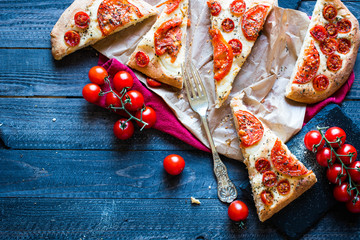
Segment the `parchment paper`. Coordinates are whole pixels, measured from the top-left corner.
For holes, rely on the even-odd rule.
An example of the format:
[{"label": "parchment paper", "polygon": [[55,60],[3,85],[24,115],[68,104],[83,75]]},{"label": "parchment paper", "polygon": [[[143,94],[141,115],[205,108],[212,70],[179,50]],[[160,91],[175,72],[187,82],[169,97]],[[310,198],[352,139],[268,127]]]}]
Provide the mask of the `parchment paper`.
[{"label": "parchment paper", "polygon": [[[237,160],[242,160],[238,140],[230,110],[229,103],[232,97],[242,91],[246,92],[243,102],[284,141],[288,140],[301,129],[305,113],[306,105],[293,102],[284,97],[285,89],[293,69],[310,21],[306,14],[299,11],[275,7],[268,17],[263,30],[256,42],[250,55],[235,80],[232,91],[228,99],[221,108],[215,110],[215,89],[213,77],[213,65],[212,56],[213,50],[208,32],[210,24],[209,10],[203,0],[193,0],[190,4],[189,11],[192,24],[188,31],[187,41],[188,55],[199,70],[208,93],[210,104],[208,115],[208,121],[216,147],[219,153]],[[125,64],[143,35],[148,31],[156,20],[156,16],[105,39],[93,47],[109,58],[115,58]],[[186,97],[185,90],[177,90],[171,87],[163,85],[160,89],[150,89],[162,97],[185,127],[207,146],[209,145],[198,116],[190,107]],[[145,83],[146,79],[145,75],[135,71],[139,79]],[[155,0],[148,0],[149,3],[154,5],[159,2]]]}]

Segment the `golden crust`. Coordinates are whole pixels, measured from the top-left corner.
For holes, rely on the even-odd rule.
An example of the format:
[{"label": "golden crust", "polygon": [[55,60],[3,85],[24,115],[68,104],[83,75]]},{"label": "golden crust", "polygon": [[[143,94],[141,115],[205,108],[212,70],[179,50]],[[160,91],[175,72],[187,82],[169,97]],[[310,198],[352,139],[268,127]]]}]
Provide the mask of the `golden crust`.
[{"label": "golden crust", "polygon": [[[64,38],[64,34],[69,30],[76,30],[80,32],[80,33],[86,31],[76,27],[73,18],[77,11],[82,11],[89,12],[85,10],[90,7],[94,4],[100,4],[101,0],[75,0],[62,14],[52,30],[50,34],[51,38],[52,50],[53,57],[57,60],[61,59],[65,56],[77,50],[93,44],[98,41],[106,37],[102,35],[97,23],[92,25],[95,26],[90,30],[93,31],[95,36],[86,40],[81,40],[79,44],[74,47],[70,47],[65,43]],[[143,15],[144,16],[120,27],[110,34],[109,35],[119,31],[137,23],[153,15],[157,14],[157,10],[153,7],[145,2],[141,0],[129,0],[129,2],[136,6]]]},{"label": "golden crust", "polygon": [[[340,0],[334,0],[330,1],[327,1],[327,3],[331,2],[339,8],[343,13],[342,15],[346,14],[346,18],[350,20],[353,26],[352,30],[348,35],[353,34],[353,37],[349,38],[352,44],[352,47],[349,53],[347,53],[345,58],[343,61],[343,68],[336,72],[327,71],[325,74],[329,80],[329,85],[327,89],[323,91],[319,92],[314,90],[313,86],[311,81],[305,84],[296,84],[292,83],[295,75],[296,67],[287,87],[285,95],[288,98],[300,102],[310,104],[318,102],[323,100],[329,97],[341,87],[348,79],[355,64],[357,53],[359,48],[360,42],[359,22],[347,8]],[[299,56],[299,59],[303,57],[303,47]],[[317,16],[313,16],[314,21],[318,20]],[[320,55],[323,54],[319,48],[317,47]],[[310,34],[307,34],[307,37],[310,37]],[[323,4],[326,1],[322,1]]]}]

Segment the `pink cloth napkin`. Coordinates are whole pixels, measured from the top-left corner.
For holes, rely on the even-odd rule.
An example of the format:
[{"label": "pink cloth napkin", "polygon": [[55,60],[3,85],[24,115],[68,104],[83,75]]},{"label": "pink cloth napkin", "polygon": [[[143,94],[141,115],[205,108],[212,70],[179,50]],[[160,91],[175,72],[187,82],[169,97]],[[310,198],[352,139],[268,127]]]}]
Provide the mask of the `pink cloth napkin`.
[{"label": "pink cloth napkin", "polygon": [[[98,65],[104,67],[108,72],[110,76],[110,81],[112,84],[112,77],[119,71],[125,70],[130,73],[134,80],[134,86],[131,88],[142,93],[144,97],[146,105],[152,107],[156,111],[157,117],[156,124],[152,127],[154,128],[171,135],[196,148],[203,151],[210,152],[208,148],[202,144],[199,140],[188,131],[175,116],[171,109],[168,106],[159,96],[152,92],[146,87],[142,84],[130,68],[115,59],[109,59],[104,56],[100,54]],[[101,97],[99,101],[95,104],[105,108],[105,97]],[[106,91],[109,90],[105,88],[102,90]],[[142,130],[146,132],[146,129]]]}]

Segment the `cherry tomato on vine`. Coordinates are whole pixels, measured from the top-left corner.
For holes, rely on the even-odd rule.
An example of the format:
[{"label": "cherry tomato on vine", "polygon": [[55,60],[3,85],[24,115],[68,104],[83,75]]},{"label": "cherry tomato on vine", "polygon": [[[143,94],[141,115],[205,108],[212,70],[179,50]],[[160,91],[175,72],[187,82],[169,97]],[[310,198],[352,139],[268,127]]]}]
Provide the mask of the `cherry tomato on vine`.
[{"label": "cherry tomato on vine", "polygon": [[325,142],[325,140],[322,140],[322,137],[319,131],[315,130],[312,130],[307,133],[304,138],[304,143],[307,149],[311,151],[316,152],[316,150],[314,146],[315,145],[319,144],[321,141],[321,144],[317,147],[317,151],[321,150],[322,149]]},{"label": "cherry tomato on vine", "polygon": [[347,190],[348,190],[349,184],[347,183],[343,183],[340,185],[336,185],[333,190],[333,195],[336,200],[342,202],[346,202],[350,200],[352,198],[353,194],[353,190],[350,191],[350,196],[349,194]]},{"label": "cherry tomato on vine", "polygon": [[[335,148],[340,147],[345,142],[346,138],[346,134],[344,130],[338,127],[331,127],[325,132],[325,136],[328,141],[334,143],[331,143],[331,146]],[[339,139],[341,139],[339,143],[335,142]]]},{"label": "cherry tomato on vine", "polygon": [[149,86],[154,88],[159,87],[162,85],[161,83],[153,79],[149,78],[147,78],[146,81]]},{"label": "cherry tomato on vine", "polygon": [[183,170],[185,166],[185,162],[183,158],[181,156],[174,154],[173,154],[166,156],[163,162],[164,169],[167,170],[165,171],[171,175],[176,175],[180,174]]},{"label": "cherry tomato on vine", "polygon": [[344,164],[348,165],[356,160],[357,156],[357,151],[354,146],[353,146],[349,144],[344,144],[338,149],[336,150],[337,154],[342,155],[350,155],[348,156],[339,156],[339,157]]},{"label": "cherry tomato on vine", "polygon": [[[148,124],[144,128],[148,129],[149,128],[150,128],[155,124],[156,120],[156,113],[154,109],[148,106],[146,106],[144,110],[142,112],[142,120]],[[136,118],[140,119],[141,117],[141,110],[138,110],[135,115]],[[138,121],[136,121],[139,126],[142,127],[143,127],[144,124]]]},{"label": "cherry tomato on vine", "polygon": [[120,119],[114,124],[113,131],[116,137],[121,140],[125,140],[130,138],[133,135],[134,131],[134,126],[132,122],[131,121],[127,121],[127,119]]},{"label": "cherry tomato on vine", "polygon": [[108,73],[103,67],[99,66],[93,66],[89,71],[88,76],[91,82],[97,84],[97,85],[101,85],[104,84],[104,80],[108,75]]},{"label": "cherry tomato on vine", "polygon": [[91,83],[84,86],[82,92],[83,97],[89,102],[91,103],[95,103],[100,98],[99,94],[101,91],[101,87],[96,84]]},{"label": "cherry tomato on vine", "polygon": [[356,183],[360,183],[360,161],[356,161],[352,163],[349,166],[350,170],[349,168],[348,171],[353,181],[358,182]]},{"label": "cherry tomato on vine", "polygon": [[330,159],[331,166],[335,161],[336,159],[336,157],[334,153],[333,154],[330,148],[324,147],[326,148],[324,148],[320,150],[316,153],[316,159],[319,165],[324,166],[322,167],[327,167]]},{"label": "cherry tomato on vine", "polygon": [[128,98],[129,99],[131,100],[131,104],[130,102],[125,103],[125,108],[129,111],[136,111],[142,108],[144,104],[144,98],[142,94],[139,91],[135,90],[129,90],[124,96],[122,100],[125,102]]},{"label": "cherry tomato on vine", "polygon": [[[121,103],[119,98],[112,92],[110,92],[106,94],[105,103],[106,107],[109,107],[111,105],[114,107],[121,107]],[[120,96],[119,93],[116,92],[117,95]]]},{"label": "cherry tomato on vine", "polygon": [[113,79],[114,88],[118,91],[121,92],[126,86],[129,90],[133,85],[133,77],[126,71],[120,71],[116,73]]},{"label": "cherry tomato on vine", "polygon": [[346,206],[348,210],[349,211],[353,213],[360,213],[360,196],[356,196],[351,199],[353,200],[348,201],[346,204]]},{"label": "cherry tomato on vine", "polygon": [[231,220],[236,221],[241,221],[245,220],[248,216],[249,212],[247,205],[243,202],[238,200],[234,201],[229,205],[228,211],[228,215]]},{"label": "cherry tomato on vine", "polygon": [[342,168],[342,165],[337,163],[336,163],[327,169],[326,175],[328,180],[332,183],[337,184],[339,183],[339,178],[341,181],[341,183],[344,182],[347,176],[346,170]]}]

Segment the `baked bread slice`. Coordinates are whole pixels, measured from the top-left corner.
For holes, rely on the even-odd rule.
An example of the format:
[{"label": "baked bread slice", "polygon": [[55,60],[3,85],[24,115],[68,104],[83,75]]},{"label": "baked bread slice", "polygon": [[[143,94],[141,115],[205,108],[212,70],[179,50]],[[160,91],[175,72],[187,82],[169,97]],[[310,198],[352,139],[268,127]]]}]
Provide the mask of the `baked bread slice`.
[{"label": "baked bread slice", "polygon": [[112,34],[137,23],[153,15],[157,15],[157,10],[147,3],[141,0],[75,0],[64,12],[59,19],[51,32],[52,54],[56,60],[60,60],[65,56],[77,50],[92,44]]},{"label": "baked bread slice", "polygon": [[275,3],[275,0],[260,0],[256,1],[252,0],[208,0],[207,3],[210,11],[211,19],[211,25],[210,34],[212,38],[212,43],[214,50],[214,77],[216,92],[216,107],[219,108],[228,97],[232,88],[232,83],[249,55],[253,46],[261,31],[268,15]]},{"label": "baked bread slice", "polygon": [[183,79],[181,75],[181,64],[185,62],[186,44],[186,33],[188,17],[188,0],[169,0],[157,20],[146,35],[145,34],[128,60],[127,65],[143,73],[149,77],[179,89],[183,88]]},{"label": "baked bread slice", "polygon": [[306,35],[295,67],[286,89],[286,97],[293,100],[304,103],[315,103],[323,100],[329,97],[345,83],[349,77],[354,66],[360,42],[359,24],[357,20],[345,5],[339,0],[318,0],[315,6],[309,27]]},{"label": "baked bread slice", "polygon": [[298,197],[315,184],[317,180],[313,171],[309,170],[291,153],[287,147],[273,132],[242,104],[243,95],[241,94],[232,99],[230,103],[237,132],[241,143],[240,147],[244,158],[244,162],[248,170],[253,196],[259,219],[263,222],[268,219]]}]

